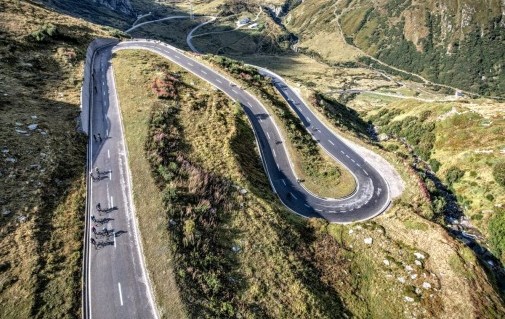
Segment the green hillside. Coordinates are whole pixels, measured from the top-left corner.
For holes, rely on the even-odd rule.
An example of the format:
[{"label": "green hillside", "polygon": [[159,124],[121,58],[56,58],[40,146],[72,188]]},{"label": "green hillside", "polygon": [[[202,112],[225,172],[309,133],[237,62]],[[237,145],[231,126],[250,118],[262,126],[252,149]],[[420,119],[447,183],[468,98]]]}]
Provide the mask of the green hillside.
[{"label": "green hillside", "polygon": [[[400,0],[377,1],[361,0],[341,1],[309,0],[304,2],[292,12],[292,21],[288,20],[288,26],[300,31],[303,40],[313,35],[319,36],[324,32],[334,32],[341,29],[346,41],[385,63],[422,76],[435,82],[490,96],[505,96],[505,74],[504,70],[505,52],[503,45],[505,38],[505,19],[503,15],[503,5],[497,0],[478,1],[472,0],[442,2],[429,0],[422,1]],[[340,49],[338,37],[334,37],[334,42],[327,42],[326,47],[330,47],[335,51]],[[317,47],[311,50],[320,51],[325,49]],[[312,11],[312,15],[304,13]]]}]

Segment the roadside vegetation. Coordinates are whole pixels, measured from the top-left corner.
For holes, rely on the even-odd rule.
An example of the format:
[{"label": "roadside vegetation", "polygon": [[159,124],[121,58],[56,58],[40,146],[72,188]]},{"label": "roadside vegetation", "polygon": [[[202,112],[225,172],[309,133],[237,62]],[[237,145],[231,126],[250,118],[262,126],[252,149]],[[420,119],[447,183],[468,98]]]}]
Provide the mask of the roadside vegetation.
[{"label": "roadside vegetation", "polygon": [[208,61],[224,70],[257,96],[265,107],[271,112],[282,133],[287,139],[283,141],[292,157],[295,171],[305,187],[314,193],[320,196],[334,198],[344,197],[352,193],[356,187],[354,178],[346,169],[331,158],[320,148],[317,142],[305,128],[298,117],[280,95],[270,81],[258,73],[256,69],[246,66],[239,62],[223,57],[207,57]]},{"label": "roadside vegetation", "polygon": [[[499,224],[502,218],[501,203],[505,200],[503,188],[500,184],[502,154],[505,143],[503,132],[505,128],[505,122],[501,116],[501,108],[489,109],[485,101],[477,101],[469,105],[462,103],[422,103],[410,101],[391,103],[388,107],[369,112],[368,118],[378,129],[379,137],[383,140],[386,147],[406,159],[413,155],[419,157],[414,162],[414,166],[420,173],[425,189],[432,201],[436,217],[440,217],[443,224],[448,221],[452,228],[460,228],[461,226],[451,223],[455,219],[462,221],[461,213],[471,219],[463,223],[468,226],[467,232],[473,233],[480,239],[488,239],[499,259],[501,255],[500,243],[503,237],[493,226]],[[454,207],[455,202],[459,208]]]},{"label": "roadside vegetation", "polygon": [[[443,229],[419,216],[421,211],[430,211],[431,207],[419,193],[415,180],[409,181],[409,173],[399,161],[395,161],[408,182],[407,190],[388,213],[372,222],[346,226],[330,225],[320,220],[304,220],[286,211],[271,191],[254,142],[254,136],[246,117],[236,104],[194,76],[148,52],[124,51],[115,55],[114,64],[132,169],[136,205],[144,205],[143,200],[155,198],[158,206],[143,210],[139,217],[143,241],[156,244],[144,245],[150,275],[155,285],[156,297],[163,310],[173,299],[174,287],[159,289],[159,282],[177,282],[180,297],[189,316],[210,317],[293,318],[340,318],[345,315],[360,318],[381,317],[386,311],[382,305],[387,302],[387,316],[398,318],[416,316],[437,318],[478,317],[498,318],[504,309],[472,253],[450,238]],[[158,98],[151,84],[168,75],[176,80],[169,81],[178,93],[176,97]]]},{"label": "roadside vegetation", "polygon": [[86,138],[78,132],[79,100],[83,63],[88,43],[95,37],[108,35],[95,25],[50,11],[29,2],[8,0],[0,3],[0,145],[0,318],[76,318],[80,316],[81,294],[82,233],[86,190],[84,169],[85,165]]}]

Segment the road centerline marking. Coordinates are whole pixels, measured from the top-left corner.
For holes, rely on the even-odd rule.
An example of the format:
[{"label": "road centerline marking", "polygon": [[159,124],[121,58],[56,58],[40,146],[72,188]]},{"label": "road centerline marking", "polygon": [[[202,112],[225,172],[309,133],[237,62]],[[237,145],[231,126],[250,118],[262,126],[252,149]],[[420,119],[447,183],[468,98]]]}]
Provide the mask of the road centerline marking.
[{"label": "road centerline marking", "polygon": [[332,145],[336,145],[330,140],[327,141]]},{"label": "road centerline marking", "polygon": [[123,306],[123,302],[122,291],[120,282],[118,282],[118,286],[120,301],[121,306]]},{"label": "road centerline marking", "polygon": [[222,81],[216,78],[216,80],[217,82],[222,84]]}]

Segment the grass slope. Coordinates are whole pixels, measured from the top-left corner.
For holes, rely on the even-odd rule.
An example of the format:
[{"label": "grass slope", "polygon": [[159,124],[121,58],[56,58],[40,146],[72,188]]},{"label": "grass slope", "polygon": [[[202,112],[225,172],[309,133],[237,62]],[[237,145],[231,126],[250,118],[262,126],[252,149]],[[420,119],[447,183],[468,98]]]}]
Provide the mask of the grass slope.
[{"label": "grass slope", "polygon": [[[390,211],[373,222],[344,226],[331,225],[319,220],[303,220],[287,212],[271,192],[254,144],[253,134],[243,113],[232,103],[205,83],[150,53],[131,51],[117,54],[114,62],[122,106],[134,180],[141,181],[141,187],[136,187],[135,201],[164,197],[164,205],[145,210],[139,220],[143,239],[146,244],[147,265],[155,286],[167,281],[177,282],[182,300],[190,316],[209,317],[241,316],[251,318],[339,318],[346,314],[359,318],[412,317],[437,318],[499,318],[505,309],[472,253],[450,237],[441,227],[419,216],[432,209],[419,193],[417,182],[406,167],[390,153],[381,152],[392,161],[408,183],[404,196],[396,201]],[[179,77],[177,100],[158,100],[150,88],[154,79],[168,73]],[[163,310],[174,298],[173,286],[161,289],[156,288],[157,299]],[[150,161],[153,172],[151,182],[146,171]],[[165,273],[155,270],[164,267]],[[247,189],[244,195],[238,189]]]},{"label": "grass slope", "polygon": [[85,198],[85,180],[83,176],[86,146],[85,137],[76,132],[79,110],[80,79],[87,45],[95,37],[107,34],[94,25],[50,11],[28,2],[8,0],[0,2],[0,146],[2,150],[0,157],[0,311],[1,318],[79,318],[80,310],[82,230]]}]

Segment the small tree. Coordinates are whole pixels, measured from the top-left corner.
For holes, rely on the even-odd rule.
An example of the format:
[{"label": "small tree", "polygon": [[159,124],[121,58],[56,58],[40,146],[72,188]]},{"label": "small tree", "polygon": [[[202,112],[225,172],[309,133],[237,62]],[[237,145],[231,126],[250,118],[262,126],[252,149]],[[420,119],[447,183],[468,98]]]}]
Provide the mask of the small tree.
[{"label": "small tree", "polygon": [[446,173],[446,180],[448,184],[452,186],[453,184],[454,183],[458,181],[463,177],[465,172],[462,170],[454,166],[452,166]]},{"label": "small tree", "polygon": [[493,176],[495,180],[500,186],[505,187],[505,161],[501,161],[497,163],[496,163],[493,168]]}]

